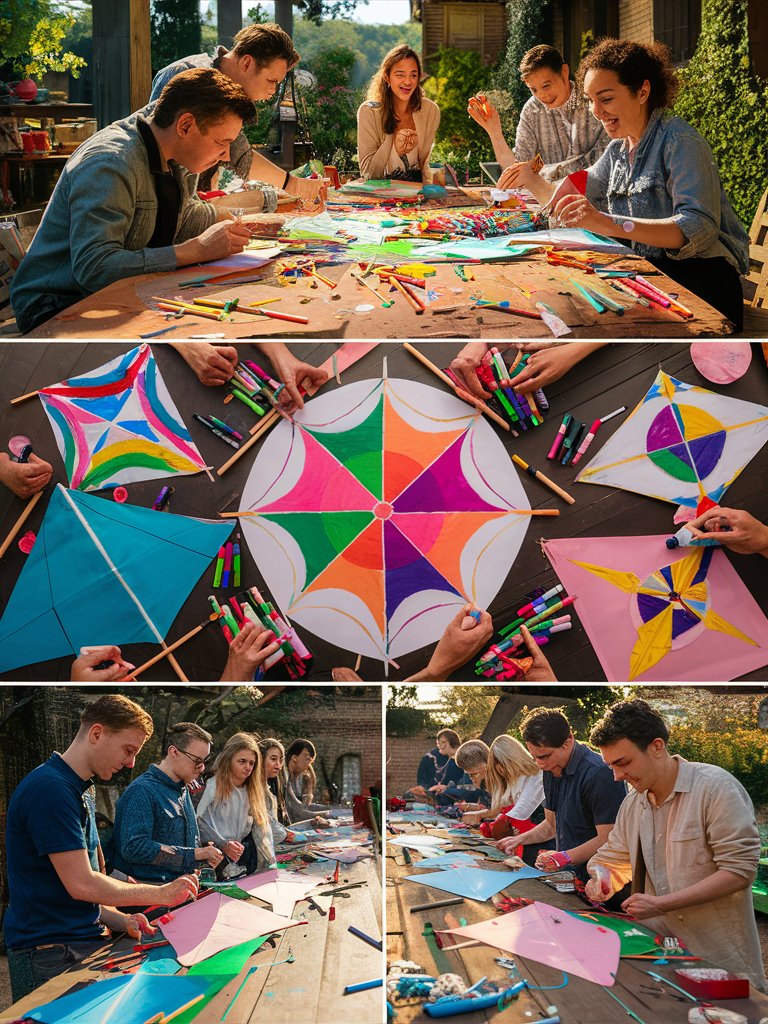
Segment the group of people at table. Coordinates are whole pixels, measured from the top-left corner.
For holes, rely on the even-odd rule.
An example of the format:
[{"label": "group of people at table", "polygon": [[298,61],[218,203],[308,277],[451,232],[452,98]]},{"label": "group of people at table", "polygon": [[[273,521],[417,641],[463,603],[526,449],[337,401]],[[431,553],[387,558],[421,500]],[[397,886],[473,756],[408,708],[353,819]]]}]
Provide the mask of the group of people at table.
[{"label": "group of people at table", "polygon": [[544,873],[571,871],[587,899],[612,911],[626,913],[663,937],[676,937],[690,953],[749,979],[757,989],[768,992],[751,894],[762,850],[752,800],[741,783],[720,766],[688,761],[668,750],[670,731],[658,711],[641,698],[614,703],[591,730],[588,745],[575,739],[570,723],[561,710],[539,707],[529,712],[519,725],[520,741],[505,733],[488,744],[475,738],[462,743],[454,729],[442,729],[437,735],[437,746],[420,761],[417,784],[405,797],[431,800],[438,809],[457,804],[465,824],[477,828],[506,855],[516,854]]},{"label": "group of people at table", "polygon": [[310,739],[294,739],[286,748],[279,739],[239,731],[228,739],[210,766],[212,735],[194,723],[182,722],[170,726],[163,739],[160,759],[130,783],[117,800],[113,830],[105,850],[101,848],[96,820],[94,779],[104,784],[123,768],[132,769],[141,750],[155,730],[151,716],[140,706],[123,695],[105,695],[88,704],[81,716],[79,731],[63,754],[56,753],[22,780],[9,801],[6,820],[6,865],[10,898],[3,925],[14,1002],[103,947],[111,933],[125,933],[136,939],[157,931],[143,910],[176,906],[197,895],[201,868],[225,882],[275,865],[279,845],[307,841],[304,832],[328,826],[327,805],[314,803],[316,750]]},{"label": "group of people at table", "polygon": [[[26,333],[79,300],[120,279],[218,259],[242,251],[250,238],[249,229],[226,209],[198,198],[201,185],[209,189],[221,164],[229,164],[240,178],[260,182],[263,212],[275,211],[281,188],[311,210],[322,209],[326,183],[284,171],[252,149],[242,129],[254,116],[254,101],[270,99],[299,58],[288,35],[276,25],[250,25],[238,33],[231,48],[184,58],[159,71],[154,81],[149,106],[101,130],[80,146],[65,166],[36,235],[12,282],[11,302],[20,332]],[[513,147],[504,138],[498,112],[484,94],[470,98],[467,113],[487,131],[502,171],[498,186],[528,188],[561,226],[578,226],[622,241],[673,279],[709,302],[741,329],[744,317],[740,275],[748,271],[748,237],[725,195],[709,144],[694,128],[670,112],[677,90],[676,72],[663,44],[604,38],[581,60],[575,82],[557,49],[547,45],[535,46],[522,60],[519,72],[532,94],[520,112]],[[431,168],[430,157],[440,121],[440,108],[423,94],[420,54],[406,45],[388,52],[358,112],[358,160],[362,177],[445,182],[446,172]],[[568,180],[568,174],[586,169],[586,189],[583,193]]]}]

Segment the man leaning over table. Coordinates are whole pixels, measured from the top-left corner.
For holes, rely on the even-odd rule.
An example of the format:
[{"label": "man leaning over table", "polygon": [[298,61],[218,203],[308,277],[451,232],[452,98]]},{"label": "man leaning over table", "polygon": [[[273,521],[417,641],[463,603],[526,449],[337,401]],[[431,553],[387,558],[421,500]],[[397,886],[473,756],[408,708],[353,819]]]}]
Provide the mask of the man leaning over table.
[{"label": "man leaning over table", "polygon": [[631,895],[621,904],[624,911],[664,936],[677,936],[691,952],[737,974],[748,974],[753,986],[766,992],[766,982],[751,893],[760,855],[760,840],[751,799],[742,785],[725,770],[715,765],[691,762],[668,752],[669,730],[660,715],[641,699],[615,703],[593,729],[590,738],[617,781],[626,781],[632,790],[622,805],[608,841],[589,859],[586,895],[601,903],[631,881]]},{"label": "man leaning over table", "polygon": [[252,104],[242,87],[218,70],[199,68],[180,73],[166,86],[150,114],[135,113],[106,127],[82,144],[65,165],[31,246],[21,262],[11,284],[11,305],[22,335],[78,301],[121,279],[223,258],[242,251],[250,237],[248,229],[226,212],[196,198],[197,173],[229,156],[230,145],[238,136],[244,119],[252,113]]},{"label": "man leaning over table", "polygon": [[89,704],[81,715],[79,731],[63,754],[56,753],[22,780],[9,801],[6,823],[6,858],[10,899],[3,923],[13,1001],[19,1000],[103,946],[108,938],[107,928],[126,932],[134,938],[156,931],[142,914],[127,914],[115,909],[116,905],[141,906],[159,902],[172,907],[197,894],[198,885],[195,876],[182,875],[163,886],[135,885],[113,879],[94,869],[89,858],[89,839],[95,829],[86,795],[93,777],[105,782],[124,767],[133,768],[138,753],[154,731],[151,717],[138,705],[124,696],[106,695]]}]

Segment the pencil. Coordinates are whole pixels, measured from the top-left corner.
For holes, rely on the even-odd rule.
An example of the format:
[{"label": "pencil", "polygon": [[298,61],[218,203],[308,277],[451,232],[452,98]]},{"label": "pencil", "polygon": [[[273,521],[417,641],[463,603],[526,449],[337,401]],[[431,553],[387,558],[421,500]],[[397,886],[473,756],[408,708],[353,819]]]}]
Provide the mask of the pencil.
[{"label": "pencil", "polygon": [[570,494],[561,488],[548,477],[525,462],[522,458],[513,453],[512,460],[529,475],[538,480],[559,496],[569,504],[575,504],[575,499]]}]

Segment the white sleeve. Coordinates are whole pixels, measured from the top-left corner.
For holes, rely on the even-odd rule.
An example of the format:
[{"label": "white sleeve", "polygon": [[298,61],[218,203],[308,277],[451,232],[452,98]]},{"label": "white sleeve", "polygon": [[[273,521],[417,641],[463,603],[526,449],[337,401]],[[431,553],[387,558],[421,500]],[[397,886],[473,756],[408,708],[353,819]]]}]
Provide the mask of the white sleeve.
[{"label": "white sleeve", "polygon": [[519,788],[514,805],[506,812],[506,816],[520,820],[527,820],[544,801],[543,779],[541,771],[533,776],[525,776]]}]

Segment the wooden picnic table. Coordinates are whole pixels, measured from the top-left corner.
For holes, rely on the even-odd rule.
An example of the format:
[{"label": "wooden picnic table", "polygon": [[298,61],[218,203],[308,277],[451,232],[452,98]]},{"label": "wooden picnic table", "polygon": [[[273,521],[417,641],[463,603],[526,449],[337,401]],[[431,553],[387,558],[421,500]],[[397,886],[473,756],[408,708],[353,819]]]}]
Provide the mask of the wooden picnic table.
[{"label": "wooden picnic table", "polygon": [[[545,472],[577,499],[571,506],[522,473],[522,485],[533,508],[559,508],[559,517],[536,518],[530,525],[511,572],[490,607],[497,629],[512,620],[524,594],[538,586],[552,587],[558,578],[539,547],[539,538],[672,534],[674,506],[639,494],[573,482],[579,469],[547,462],[546,455],[566,410],[588,423],[624,405],[631,410],[645,394],[660,368],[683,381],[763,404],[768,394],[768,371],[759,346],[754,344],[752,366],[743,378],[724,388],[707,382],[691,363],[689,343],[636,341],[612,342],[577,365],[569,374],[546,389],[551,408],[544,425],[516,439],[494,426],[506,448]],[[19,342],[0,347],[0,440],[22,432],[30,437],[38,455],[54,464],[54,482],[66,482],[61,461],[46,416],[35,399],[10,408],[11,398],[95,368],[130,347],[127,343],[75,343],[47,344]],[[191,412],[215,413],[245,434],[256,418],[240,403],[221,404],[225,390],[204,387],[169,346],[155,343],[152,348],[169,391],[207,462],[218,468],[233,451],[191,419]],[[237,509],[259,443],[213,484],[202,474],[129,485],[129,502],[150,507],[163,482],[175,485],[170,511],[213,519],[220,511]],[[577,606],[572,629],[548,645],[547,652],[560,681],[603,682],[606,676],[580,623]],[[341,375],[342,384],[379,377],[385,355],[389,377],[412,379],[441,389],[446,386],[396,343],[380,344]],[[218,629],[208,627],[176,652],[191,680],[218,679],[226,658],[226,644]],[[768,447],[763,448],[726,492],[725,503],[763,517],[768,501]],[[166,639],[170,644],[208,615],[212,569],[197,583]],[[315,655],[314,680],[327,680],[334,665],[353,666],[357,657],[297,626]],[[728,553],[728,557],[759,605],[768,609],[768,575],[763,558]],[[14,671],[14,681],[69,680],[71,656]],[[26,558],[15,543],[0,562],[0,607],[5,607]],[[319,366],[337,350],[337,342],[308,342],[290,346],[304,359]],[[25,505],[6,490],[0,492],[0,538],[4,538]],[[436,365],[446,367],[461,347],[461,342],[416,342]],[[390,678],[405,678],[425,665],[433,645],[398,659],[401,669]],[[242,585],[263,585],[253,552],[242,545]],[[151,644],[126,646],[124,655],[138,666],[158,652]],[[590,451],[594,456],[626,417],[618,416],[603,426]],[[381,680],[382,662],[364,658],[360,673],[365,680]],[[164,660],[147,673],[146,680],[167,681],[177,678]],[[48,501],[40,501],[23,530],[38,530]],[[453,680],[476,679],[471,666],[458,672]],[[765,668],[740,678],[746,681],[765,680]],[[321,394],[338,387],[332,379]]]},{"label": "wooden picnic table", "polygon": [[[227,1019],[227,1024],[254,1024],[258,1021],[291,1022],[311,1021],[317,1024],[335,1024],[348,1015],[357,1024],[380,1024],[383,1012],[383,996],[381,987],[343,996],[344,986],[382,976],[382,954],[347,930],[351,924],[377,940],[382,936],[381,886],[376,859],[367,859],[341,866],[339,885],[361,881],[364,885],[334,896],[335,921],[311,908],[306,901],[297,904],[292,917],[308,922],[274,934],[249,960],[237,976],[233,978],[195,1018],[195,1024],[218,1024],[251,966],[260,966],[248,979]],[[116,976],[97,968],[77,966],[35,990],[32,994],[0,1012],[0,1024],[9,1024],[34,1008],[59,997],[77,985]],[[123,938],[104,946],[104,956],[111,950],[117,955],[131,950],[135,940]],[[97,962],[105,961],[100,950],[92,959]],[[295,963],[280,963],[293,953]]]},{"label": "wooden picnic table", "polygon": [[[690,320],[660,309],[649,310],[610,288],[609,283],[583,271],[548,264],[543,248],[509,260],[492,259],[484,263],[434,263],[428,286],[442,295],[422,313],[417,313],[403,296],[373,278],[369,279],[392,306],[385,307],[351,275],[360,273],[356,263],[332,262],[334,256],[316,257],[321,275],[336,284],[335,289],[311,277],[301,277],[292,285],[282,286],[276,276],[281,259],[292,257],[288,250],[277,261],[254,271],[258,282],[221,281],[187,287],[213,272],[204,264],[119,280],[67,308],[28,334],[28,338],[133,339],[174,325],[173,339],[214,332],[230,339],[271,337],[403,339],[412,336],[435,338],[551,338],[551,333],[542,320],[474,306],[474,297],[510,302],[512,306],[535,312],[535,301],[545,301],[572,329],[573,337],[605,338],[722,336],[733,331],[729,319],[639,257],[604,254],[595,258],[611,268],[638,271],[667,293],[674,293],[695,316]],[[238,297],[241,308],[264,298],[280,298],[274,309],[308,318],[308,324],[296,324],[236,311],[228,321],[219,323],[190,315],[169,323],[164,312],[150,307],[150,301],[157,296],[175,297],[190,302],[195,298],[210,298],[224,302]],[[574,286],[573,281],[597,285],[626,306],[623,313],[608,310],[599,314]],[[283,228],[283,214],[248,215],[252,229],[264,235],[258,244],[265,245]],[[421,262],[416,254],[396,263]],[[358,307],[374,304],[367,312]]]},{"label": "wooden picnic table", "polygon": [[[564,980],[563,972],[517,955],[499,951],[483,944],[443,953],[451,972],[460,975],[470,986],[485,976],[510,986],[523,978],[547,990],[526,989],[500,1013],[495,1009],[462,1014],[460,1020],[466,1024],[478,1024],[492,1020],[507,1024],[531,1024],[548,1017],[547,1007],[555,1004],[562,1024],[615,1024],[628,1018],[626,1011],[607,993],[612,992],[645,1024],[685,1024],[692,1002],[673,989],[647,976],[649,969],[675,982],[674,969],[683,965],[670,961],[667,966],[654,965],[653,961],[621,958],[615,984],[610,990],[570,974],[565,987],[557,988]],[[387,961],[412,960],[433,977],[440,973],[423,933],[427,921],[437,930],[455,926],[463,916],[470,925],[499,916],[491,901],[481,902],[467,898],[460,905],[410,913],[410,907],[451,897],[447,893],[403,878],[418,873],[418,854],[412,854],[413,865],[406,864],[400,848],[388,844],[386,860]],[[536,879],[524,879],[507,887],[498,895],[539,901],[566,911],[584,911],[590,908],[575,894],[558,892]],[[768,1015],[768,997],[750,987],[750,998],[717,1003],[746,1016],[751,1024]],[[424,1024],[432,1019],[423,1010],[423,1000],[406,1003],[394,1002],[398,1024]],[[429,833],[452,838],[453,847],[472,852],[478,849],[439,827],[445,819],[438,818],[438,827]],[[498,955],[514,959],[519,973],[513,976],[494,962]],[[500,861],[489,857],[481,866],[487,870],[507,870]],[[460,936],[445,935],[444,946],[467,941]],[[690,967],[718,966],[696,960]],[[434,820],[436,816],[429,814],[424,819]]]}]

